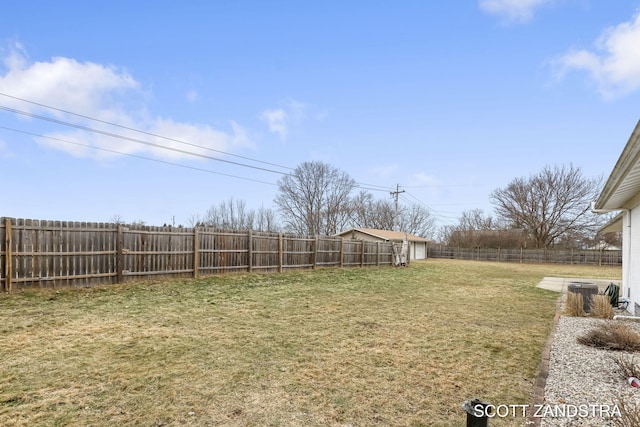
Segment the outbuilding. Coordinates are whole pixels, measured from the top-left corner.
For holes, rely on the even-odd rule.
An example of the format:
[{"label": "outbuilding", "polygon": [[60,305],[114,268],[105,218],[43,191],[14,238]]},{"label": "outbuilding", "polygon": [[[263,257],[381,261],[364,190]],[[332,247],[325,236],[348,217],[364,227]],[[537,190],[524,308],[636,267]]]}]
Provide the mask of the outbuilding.
[{"label": "outbuilding", "polygon": [[365,228],[353,228],[337,234],[346,239],[353,239],[367,241],[375,241],[394,242],[398,243],[402,242],[406,239],[409,245],[409,260],[419,260],[427,258],[427,249],[429,241],[428,239],[403,232],[398,231],[384,230]]}]

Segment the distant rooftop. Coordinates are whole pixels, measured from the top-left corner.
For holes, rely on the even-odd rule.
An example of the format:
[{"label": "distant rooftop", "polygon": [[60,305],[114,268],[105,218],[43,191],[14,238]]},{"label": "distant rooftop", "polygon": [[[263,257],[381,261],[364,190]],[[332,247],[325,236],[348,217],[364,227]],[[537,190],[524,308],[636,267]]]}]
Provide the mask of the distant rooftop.
[{"label": "distant rooftop", "polygon": [[408,233],[397,231],[375,229],[365,228],[353,228],[342,232],[337,235],[345,237],[354,231],[356,231],[376,237],[385,240],[403,240],[406,235],[408,241],[419,242],[429,242],[429,240],[425,238],[413,235]]}]

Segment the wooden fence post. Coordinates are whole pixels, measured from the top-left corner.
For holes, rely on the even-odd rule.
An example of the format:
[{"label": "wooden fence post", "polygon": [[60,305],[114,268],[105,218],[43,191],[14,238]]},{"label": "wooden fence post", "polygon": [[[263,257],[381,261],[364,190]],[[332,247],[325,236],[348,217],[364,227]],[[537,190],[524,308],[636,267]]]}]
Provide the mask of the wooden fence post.
[{"label": "wooden fence post", "polygon": [[5,218],[5,283],[4,290],[9,293],[13,292],[12,291],[12,237],[11,218]]},{"label": "wooden fence post", "polygon": [[279,239],[278,254],[279,260],[278,264],[279,272],[282,273],[283,271],[283,234],[279,232]]},{"label": "wooden fence post", "polygon": [[376,244],[376,266],[379,266],[380,264],[380,241],[377,241]]},{"label": "wooden fence post", "polygon": [[199,254],[199,243],[200,237],[198,228],[194,227],[193,250],[193,278],[196,279],[199,277],[199,269],[200,265]]},{"label": "wooden fence post", "polygon": [[316,269],[317,265],[318,247],[319,243],[319,237],[317,234],[315,237],[315,240],[313,241],[314,249],[312,254],[313,258],[312,267],[314,269]]},{"label": "wooden fence post", "polygon": [[365,253],[365,242],[363,239],[361,242],[361,257],[360,266],[363,267],[364,267]]},{"label": "wooden fence post", "polygon": [[124,256],[123,243],[124,245],[123,236],[123,225],[118,225],[117,233],[116,250],[116,283],[123,283],[124,281],[123,275],[124,261]]},{"label": "wooden fence post", "polygon": [[342,269],[344,266],[344,240],[345,239],[341,238],[340,243],[340,261],[339,265]]},{"label": "wooden fence post", "polygon": [[250,274],[253,270],[253,234],[251,229],[249,230],[248,231],[248,271]]}]

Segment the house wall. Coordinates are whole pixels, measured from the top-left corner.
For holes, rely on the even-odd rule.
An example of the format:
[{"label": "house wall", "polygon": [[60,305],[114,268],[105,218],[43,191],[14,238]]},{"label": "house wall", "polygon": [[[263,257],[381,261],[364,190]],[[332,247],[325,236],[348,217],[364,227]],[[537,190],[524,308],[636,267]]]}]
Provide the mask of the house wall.
[{"label": "house wall", "polygon": [[639,311],[635,310],[636,305],[640,305],[640,263],[631,261],[640,259],[640,205],[635,205],[623,219],[623,283],[622,296],[629,299],[631,301],[627,309],[635,315],[640,315]]}]

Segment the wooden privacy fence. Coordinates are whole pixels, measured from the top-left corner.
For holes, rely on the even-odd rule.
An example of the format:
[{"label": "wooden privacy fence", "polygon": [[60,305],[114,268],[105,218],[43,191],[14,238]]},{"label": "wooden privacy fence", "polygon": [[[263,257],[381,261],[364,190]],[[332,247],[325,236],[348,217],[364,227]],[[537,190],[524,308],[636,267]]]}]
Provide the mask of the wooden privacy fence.
[{"label": "wooden privacy fence", "polygon": [[511,249],[499,248],[462,248],[437,245],[427,247],[427,256],[431,258],[443,258],[490,261],[529,263],[548,263],[594,265],[603,266],[622,266],[622,250],[590,250],[568,249],[533,249],[515,248]]},{"label": "wooden privacy fence", "polygon": [[16,289],[38,287],[81,286],[120,283],[154,277],[191,277],[236,271],[259,272],[276,272],[302,268],[394,265],[392,243],[345,240],[339,237],[312,237],[273,233],[222,231],[204,228],[179,228],[169,227],[123,226],[107,223],[93,223],[0,218],[0,284],[6,293]]}]

